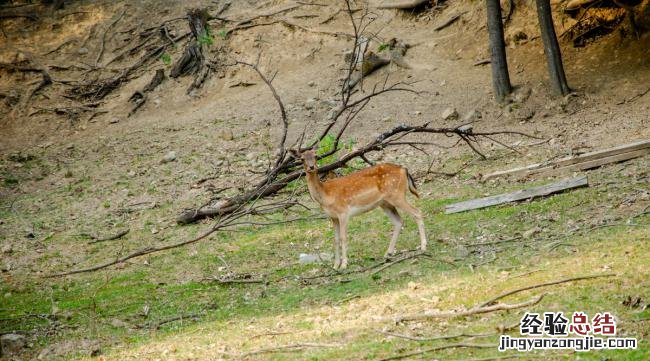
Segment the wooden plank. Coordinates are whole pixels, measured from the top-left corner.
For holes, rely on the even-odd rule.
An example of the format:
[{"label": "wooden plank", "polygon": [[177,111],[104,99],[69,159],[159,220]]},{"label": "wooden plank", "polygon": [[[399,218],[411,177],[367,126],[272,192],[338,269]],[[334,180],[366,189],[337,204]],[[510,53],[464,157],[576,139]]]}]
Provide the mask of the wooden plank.
[{"label": "wooden plank", "polygon": [[623,153],[603,158],[591,160],[591,161],[575,164],[564,167],[551,169],[543,172],[546,175],[550,175],[557,174],[565,172],[586,170],[596,168],[606,164],[620,162],[643,156],[650,153],[650,147],[645,149],[641,149],[636,151]]},{"label": "wooden plank", "polygon": [[640,141],[602,150],[586,153],[578,156],[570,157],[566,157],[555,161],[532,164],[527,166],[491,173],[482,177],[483,180],[486,180],[502,176],[515,175],[527,175],[536,173],[540,173],[574,164],[592,161],[598,159],[629,152],[650,148],[650,140],[642,140]]},{"label": "wooden plank", "polygon": [[449,214],[461,212],[474,209],[478,209],[511,202],[525,200],[538,197],[551,195],[565,190],[588,186],[588,181],[586,176],[565,179],[554,183],[545,185],[521,190],[509,193],[466,201],[453,204],[447,206],[445,213]]}]

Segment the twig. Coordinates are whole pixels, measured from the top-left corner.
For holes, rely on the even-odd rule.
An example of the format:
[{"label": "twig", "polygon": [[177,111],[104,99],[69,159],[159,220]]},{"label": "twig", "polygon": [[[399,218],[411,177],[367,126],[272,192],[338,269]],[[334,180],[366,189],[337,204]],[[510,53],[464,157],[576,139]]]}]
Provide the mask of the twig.
[{"label": "twig", "polygon": [[546,294],[542,294],[530,300],[515,304],[498,304],[486,307],[481,305],[476,306],[464,311],[444,311],[442,312],[432,311],[416,314],[399,315],[391,318],[386,318],[386,320],[392,320],[397,323],[408,321],[413,321],[436,318],[450,318],[480,314],[506,310],[516,309],[534,305],[540,302]]},{"label": "twig", "polygon": [[489,300],[478,306],[481,307],[485,307],[492,304],[498,300],[517,293],[524,291],[543,287],[553,285],[571,282],[598,278],[605,277],[612,277],[617,275],[614,273],[607,273],[609,274],[592,275],[575,277],[569,278],[538,284],[533,285],[520,288],[504,293]]},{"label": "twig", "polygon": [[278,148],[277,155],[276,167],[281,164],[286,152],[285,145],[289,126],[287,114],[283,103],[275,88],[272,84],[272,79],[268,79],[260,70],[257,64],[252,64],[240,61],[236,63],[250,67],[255,71],[268,87],[277,103],[280,110],[281,115],[282,127],[282,133]]},{"label": "twig", "polygon": [[378,273],[386,269],[404,261],[415,258],[425,255],[426,252],[420,251],[419,252],[403,257],[400,258],[396,260],[385,263],[371,272],[370,274],[373,275]]},{"label": "twig", "polygon": [[462,333],[451,335],[445,335],[426,337],[420,337],[395,333],[378,330],[377,332],[381,333],[385,335],[393,337],[402,338],[414,341],[427,341],[444,340],[451,339],[468,337],[469,338],[480,338],[493,336],[499,334],[492,332],[493,333],[470,334]]},{"label": "twig", "polygon": [[126,11],[127,10],[123,10],[119,16],[112,22],[107,26],[103,33],[101,38],[100,49],[96,57],[95,62],[95,67],[97,67],[100,60],[103,55],[105,47],[106,36],[108,32],[124,15]]},{"label": "twig", "polygon": [[130,229],[126,228],[128,229],[123,230],[112,236],[110,236],[98,238],[93,237],[93,241],[88,242],[88,244],[93,244],[106,241],[116,240],[124,236],[130,232]]},{"label": "twig", "polygon": [[463,244],[463,246],[468,247],[476,247],[488,245],[492,245],[506,243],[516,241],[522,238],[522,236],[517,236],[511,238],[500,240],[488,242],[476,243],[467,243]]},{"label": "twig", "polygon": [[496,346],[492,344],[479,344],[461,343],[452,344],[444,345],[413,352],[392,356],[378,360],[380,361],[397,360],[432,352],[442,350],[453,348],[493,348]]},{"label": "twig", "polygon": [[434,31],[439,31],[449,26],[458,20],[465,12],[462,12],[452,17],[443,23],[439,25],[434,28]]},{"label": "twig", "polygon": [[617,103],[617,105],[621,105],[627,103],[633,102],[642,97],[646,94],[650,92],[650,87],[645,90],[628,99],[624,99],[621,101]]},{"label": "twig", "polygon": [[173,322],[178,321],[182,321],[188,319],[193,319],[195,320],[201,317],[203,315],[200,313],[190,313],[192,314],[188,314],[176,316],[160,321],[151,326],[149,326],[150,328],[159,329],[164,325]]},{"label": "twig", "polygon": [[343,345],[337,344],[308,343],[298,343],[292,344],[279,346],[275,347],[264,348],[239,354],[223,353],[231,356],[235,356],[240,358],[244,358],[249,356],[268,353],[295,352],[310,348],[329,348],[340,347]]}]

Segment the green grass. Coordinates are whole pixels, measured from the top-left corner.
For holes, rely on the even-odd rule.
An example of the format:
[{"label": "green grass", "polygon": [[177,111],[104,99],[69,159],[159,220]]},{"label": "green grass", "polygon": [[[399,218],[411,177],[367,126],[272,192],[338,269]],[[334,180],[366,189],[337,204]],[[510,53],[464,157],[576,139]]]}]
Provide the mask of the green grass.
[{"label": "green grass", "polygon": [[[315,253],[316,246],[322,244],[321,251],[330,252],[333,234],[326,220],[301,221],[286,225],[241,228],[235,232],[218,233],[208,241],[184,248],[134,259],[131,263],[105,271],[57,279],[44,279],[23,273],[0,285],[0,332],[38,330],[35,349],[64,340],[89,338],[103,340],[109,353],[112,345],[122,343],[135,350],[150,343],[203,330],[229,330],[245,339],[250,336],[244,327],[252,323],[284,322],[297,335],[319,331],[321,324],[302,315],[326,307],[347,307],[359,300],[381,299],[419,284],[428,297],[440,297],[439,309],[468,307],[508,289],[568,275],[606,272],[602,265],[622,275],[614,280],[591,281],[542,290],[551,293],[530,311],[558,310],[596,312],[605,310],[615,313],[630,334],[641,339],[640,350],[628,352],[595,352],[580,354],[580,359],[599,360],[603,358],[637,360],[648,359],[647,321],[632,322],[649,317],[649,310],[628,309],[620,303],[627,294],[650,300],[648,228],[622,225],[589,231],[571,231],[576,224],[584,227],[597,217],[624,223],[631,214],[611,206],[639,187],[631,177],[621,176],[611,171],[601,171],[592,176],[593,186],[533,201],[450,215],[443,214],[444,206],[459,200],[526,187],[531,184],[444,184],[450,197],[431,197],[414,202],[427,214],[426,224],[430,239],[429,251],[438,259],[455,260],[455,265],[427,260],[401,263],[374,276],[364,274],[336,277],[307,285],[295,278],[329,272],[326,266],[297,264],[298,253]],[[42,240],[57,251],[45,251],[36,262],[48,272],[94,264],[149,245],[193,237],[208,227],[203,224],[167,227],[152,239],[151,229],[174,210],[171,201],[129,219],[111,220],[121,226],[130,224],[132,231],[120,241],[88,246],[85,239],[60,232]],[[341,327],[322,333],[318,342],[346,343],[342,348],[311,349],[302,354],[307,360],[374,359],[444,343],[387,339],[372,327],[349,330]],[[376,211],[353,219],[350,225],[350,269],[368,266],[380,260],[387,246],[391,225],[382,212]],[[400,325],[392,327],[398,332],[431,335],[458,331],[479,332],[516,321],[522,312],[514,311],[451,321],[442,329],[436,322],[423,322],[415,331]],[[100,198],[99,209],[111,190],[94,190],[88,178],[81,178],[71,186],[59,188],[49,196],[69,205],[77,201],[71,195]],[[201,279],[226,273],[222,259],[227,262],[231,272],[266,278],[270,283],[221,285]],[[431,358],[450,360],[494,356],[495,350],[451,350],[435,353]],[[408,217],[397,248],[415,249],[419,242],[414,222]],[[517,236],[535,227],[542,229],[530,237],[503,245],[497,249],[465,245]],[[426,304],[405,294],[385,303],[394,309],[385,313],[400,313],[400,307],[423,310]],[[63,217],[51,210],[31,219],[37,233]],[[199,321],[169,322],[157,329],[149,327],[172,316],[201,313]],[[543,271],[511,280],[501,278],[504,271],[511,275],[536,269]],[[13,223],[20,215],[0,208],[0,216]],[[422,192],[441,192],[439,183],[421,185]],[[267,355],[270,360],[294,359],[295,353]],[[88,228],[104,222],[98,215],[84,223]],[[525,300],[538,292],[530,291],[507,301]],[[614,180],[619,188],[614,196],[606,188]],[[641,225],[650,223],[647,214],[633,220]],[[469,268],[490,259],[494,253],[497,259],[483,266]],[[38,200],[39,195],[26,195],[25,203]],[[546,247],[559,241],[566,243],[550,251]],[[129,187],[129,180],[118,180],[119,187]],[[496,342],[496,336],[476,343]],[[236,352],[256,348],[248,344]],[[115,319],[128,323],[129,328],[122,327]],[[112,205],[102,211],[114,211]]]}]

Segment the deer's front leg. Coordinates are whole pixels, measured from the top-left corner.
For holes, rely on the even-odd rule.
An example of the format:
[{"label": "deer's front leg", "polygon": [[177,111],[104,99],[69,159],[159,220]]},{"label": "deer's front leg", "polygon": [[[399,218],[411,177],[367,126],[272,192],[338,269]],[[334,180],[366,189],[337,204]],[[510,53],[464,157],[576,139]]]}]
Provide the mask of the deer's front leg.
[{"label": "deer's front leg", "polygon": [[339,269],[341,265],[340,248],[340,227],[339,220],[335,218],[331,218],[332,223],[334,228],[335,240],[334,244],[335,252],[334,263],[334,267],[335,269]]},{"label": "deer's front leg", "polygon": [[339,242],[341,246],[341,261],[340,268],[343,269],[347,268],[348,263],[347,252],[347,225],[348,221],[347,217],[340,217],[339,220],[339,235],[340,239]]}]

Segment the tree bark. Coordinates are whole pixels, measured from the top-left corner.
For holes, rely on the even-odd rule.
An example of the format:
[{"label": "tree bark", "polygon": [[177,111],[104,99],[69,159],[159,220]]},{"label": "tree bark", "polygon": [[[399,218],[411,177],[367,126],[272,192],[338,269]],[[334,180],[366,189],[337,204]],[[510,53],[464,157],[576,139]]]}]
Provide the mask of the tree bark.
[{"label": "tree bark", "polygon": [[501,11],[499,0],[486,0],[487,16],[487,20],[491,57],[492,79],[495,95],[497,102],[502,103],[511,92],[512,88],[509,77],[506,54]]},{"label": "tree bark", "polygon": [[536,4],[541,35],[547,60],[550,79],[553,90],[558,95],[566,95],[571,91],[567,83],[563,66],[561,54],[554,27],[550,4],[550,0],[536,0]]}]

